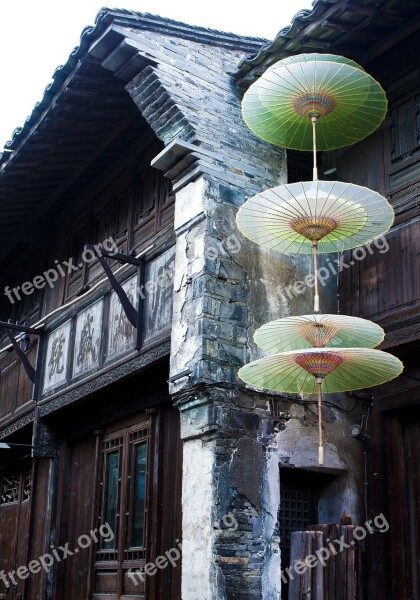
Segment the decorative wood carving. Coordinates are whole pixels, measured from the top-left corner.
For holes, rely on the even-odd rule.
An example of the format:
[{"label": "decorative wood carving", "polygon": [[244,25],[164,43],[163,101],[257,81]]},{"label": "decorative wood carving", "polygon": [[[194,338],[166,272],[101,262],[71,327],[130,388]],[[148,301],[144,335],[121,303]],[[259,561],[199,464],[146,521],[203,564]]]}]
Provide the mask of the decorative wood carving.
[{"label": "decorative wood carving", "polygon": [[12,475],[3,476],[0,481],[0,504],[9,504],[13,503],[18,502],[19,498],[19,494],[20,480],[19,474],[10,474]]},{"label": "decorative wood carving", "polygon": [[56,388],[66,382],[68,364],[70,341],[71,321],[69,320],[53,331],[48,335],[47,350],[45,360],[44,386],[43,387],[44,392]]},{"label": "decorative wood carving", "polygon": [[74,347],[73,370],[73,375],[79,375],[96,367],[99,367],[99,363],[103,323],[103,298],[79,313],[77,317]]},{"label": "decorative wood carving", "polygon": [[[110,300],[109,319],[108,318],[109,327],[107,349],[107,358],[112,357],[134,346],[134,336],[135,330],[129,321],[124,311],[122,304],[115,291],[112,291]],[[127,280],[121,287],[122,287],[133,306],[137,306],[138,296],[136,292],[137,275]]]},{"label": "decorative wood carving", "polygon": [[87,382],[81,384],[68,391],[64,391],[50,399],[43,400],[39,407],[40,415],[44,416],[62,408],[103,388],[108,385],[135,373],[145,367],[170,354],[170,338],[163,341],[155,347],[136,356],[132,359],[98,374]]},{"label": "decorative wood carving", "polygon": [[34,411],[32,411],[0,430],[0,440],[23,428],[34,421],[35,417]]}]

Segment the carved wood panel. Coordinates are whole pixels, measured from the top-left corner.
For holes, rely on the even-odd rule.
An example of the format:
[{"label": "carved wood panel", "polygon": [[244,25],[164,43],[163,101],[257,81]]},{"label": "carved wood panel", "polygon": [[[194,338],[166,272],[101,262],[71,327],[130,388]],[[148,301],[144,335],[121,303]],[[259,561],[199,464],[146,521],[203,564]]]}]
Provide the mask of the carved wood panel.
[{"label": "carved wood panel", "polygon": [[96,367],[99,367],[103,326],[103,309],[104,301],[101,299],[79,313],[77,317],[74,346],[73,367],[73,376],[78,376]]},{"label": "carved wood panel", "polygon": [[[112,357],[132,347],[133,347],[135,330],[125,314],[121,303],[115,291],[112,291],[110,299],[110,303],[108,323],[108,327],[107,358]],[[133,306],[137,306],[138,297],[137,292],[137,274],[123,283],[122,287]]]},{"label": "carved wood panel", "polygon": [[71,321],[67,321],[48,335],[47,349],[44,357],[44,391],[57,388],[66,382],[70,347]]},{"label": "carved wood panel", "polygon": [[145,341],[159,334],[170,326],[172,322],[173,294],[173,286],[175,262],[175,247],[168,250],[147,265],[146,272],[146,276],[144,310],[144,337]]}]

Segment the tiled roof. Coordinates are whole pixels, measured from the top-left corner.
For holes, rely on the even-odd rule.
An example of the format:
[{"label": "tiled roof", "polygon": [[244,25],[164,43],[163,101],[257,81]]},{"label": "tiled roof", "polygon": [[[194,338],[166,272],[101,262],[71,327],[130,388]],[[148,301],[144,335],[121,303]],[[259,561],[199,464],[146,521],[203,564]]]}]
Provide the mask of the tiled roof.
[{"label": "tiled roof", "polygon": [[[52,99],[63,84],[78,62],[86,53],[91,44],[112,24],[139,30],[154,31],[176,37],[193,40],[201,43],[234,49],[252,53],[259,49],[268,40],[261,38],[247,37],[183,23],[158,16],[136,12],[131,10],[102,8],[96,16],[94,26],[85,27],[82,32],[79,45],[73,49],[65,65],[60,65],[53,74],[52,80],[45,89],[42,100],[36,103],[31,115],[27,118],[23,126],[15,129],[11,140],[5,144],[4,148],[15,150],[22,142],[40,117],[50,106]],[[8,158],[9,152],[4,152],[0,157],[0,163]]]},{"label": "tiled roof", "polygon": [[300,10],[293,19],[291,24],[280,31],[272,42],[263,45],[255,55],[245,59],[240,63],[237,74],[245,86],[252,82],[273,63],[287,56],[304,52],[330,52],[343,55],[359,60],[363,64],[375,58],[383,49],[384,40],[396,39],[400,31],[404,37],[420,28],[420,4],[418,0],[349,0],[314,0],[312,10]]}]

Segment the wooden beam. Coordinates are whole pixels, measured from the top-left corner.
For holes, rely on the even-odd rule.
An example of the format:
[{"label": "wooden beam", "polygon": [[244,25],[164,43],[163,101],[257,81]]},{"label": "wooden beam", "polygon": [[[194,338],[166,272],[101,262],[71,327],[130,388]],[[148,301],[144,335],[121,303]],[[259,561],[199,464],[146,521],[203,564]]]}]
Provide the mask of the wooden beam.
[{"label": "wooden beam", "polygon": [[370,48],[366,54],[360,60],[363,65],[373,62],[378,56],[382,55],[410,35],[420,30],[420,19],[418,18],[407,24],[404,25],[395,31],[387,40],[379,42]]},{"label": "wooden beam", "polygon": [[10,162],[12,161],[16,151],[21,149],[27,142],[32,136],[35,131],[44,121],[49,115],[51,108],[53,108],[57,102],[63,95],[66,87],[71,80],[78,71],[82,67],[83,63],[78,62],[74,68],[68,76],[63,84],[61,85],[59,90],[48,104],[47,108],[42,112],[40,116],[37,120],[35,124],[31,127],[16,149],[10,155],[0,166],[0,173],[4,171]]},{"label": "wooden beam", "polygon": [[115,139],[139,114],[136,109],[115,127],[95,150],[82,160],[79,164],[73,171],[62,183],[41,205],[36,211],[33,211],[29,219],[21,225],[13,237],[9,242],[6,247],[0,255],[0,261],[4,260],[11,250],[20,240],[23,236],[27,226],[37,220],[78,178],[81,175],[95,162],[104,151]]}]

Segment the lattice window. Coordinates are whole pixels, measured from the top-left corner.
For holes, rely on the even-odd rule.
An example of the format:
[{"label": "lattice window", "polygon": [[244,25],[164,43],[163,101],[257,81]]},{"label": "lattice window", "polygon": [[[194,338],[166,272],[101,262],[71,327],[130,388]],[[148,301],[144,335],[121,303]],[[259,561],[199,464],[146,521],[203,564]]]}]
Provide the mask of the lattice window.
[{"label": "lattice window", "polygon": [[12,475],[3,476],[0,480],[0,504],[2,505],[6,504],[17,503],[19,500],[20,482],[20,478],[18,474],[10,474]]},{"label": "lattice window", "polygon": [[294,531],[305,530],[307,526],[314,522],[314,496],[312,491],[303,489],[297,489],[289,484],[285,484],[281,492],[281,501],[279,515],[280,532],[282,551],[282,556],[290,558],[291,534]]},{"label": "lattice window", "polygon": [[[322,475],[311,473],[300,469],[284,468],[280,468],[280,507],[278,516],[280,536],[281,560],[281,568],[284,569],[290,566],[291,542],[291,533],[294,531],[305,530],[310,525],[314,524],[318,521],[317,512],[317,506],[318,492],[320,488],[320,484],[323,480]],[[282,597],[288,598],[288,583],[282,579]]]},{"label": "lattice window", "polygon": [[135,427],[113,434],[103,440],[103,457],[101,489],[101,502],[100,517],[101,523],[108,523],[115,534],[114,540],[109,542],[101,541],[101,545],[97,551],[97,561],[116,561],[121,560],[137,561],[145,559],[148,472],[150,433],[150,423],[144,426]]}]

